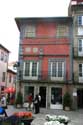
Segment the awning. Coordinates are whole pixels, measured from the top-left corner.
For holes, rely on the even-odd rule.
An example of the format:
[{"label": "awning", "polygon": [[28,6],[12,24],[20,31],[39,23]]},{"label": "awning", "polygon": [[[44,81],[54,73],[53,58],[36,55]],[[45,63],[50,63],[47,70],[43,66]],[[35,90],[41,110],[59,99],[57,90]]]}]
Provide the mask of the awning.
[{"label": "awning", "polygon": [[7,87],[9,88],[5,88],[4,92],[7,93],[14,93],[15,92],[15,88],[13,87]]}]

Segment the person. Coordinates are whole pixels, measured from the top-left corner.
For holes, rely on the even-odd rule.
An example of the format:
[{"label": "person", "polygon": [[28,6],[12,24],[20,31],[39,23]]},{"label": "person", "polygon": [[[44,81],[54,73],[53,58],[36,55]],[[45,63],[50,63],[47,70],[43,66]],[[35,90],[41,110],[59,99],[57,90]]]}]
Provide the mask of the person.
[{"label": "person", "polygon": [[41,100],[41,96],[39,92],[38,96],[39,100],[39,112],[40,112]]},{"label": "person", "polygon": [[33,100],[32,97],[32,93],[30,93],[29,97],[28,95],[28,100],[29,106],[28,107],[30,111],[31,109],[31,105]]},{"label": "person", "polygon": [[40,93],[38,94],[39,100],[41,103],[41,98]]},{"label": "person", "polygon": [[35,96],[34,103],[35,114],[39,113],[40,109],[39,111],[39,104],[40,106],[39,101],[39,95],[38,94]]},{"label": "person", "polygon": [[7,114],[4,108],[2,107],[0,107],[0,115],[5,115],[6,118],[7,116]]},{"label": "person", "polygon": [[5,95],[2,95],[1,100],[1,107],[6,108],[7,108],[6,98]]}]

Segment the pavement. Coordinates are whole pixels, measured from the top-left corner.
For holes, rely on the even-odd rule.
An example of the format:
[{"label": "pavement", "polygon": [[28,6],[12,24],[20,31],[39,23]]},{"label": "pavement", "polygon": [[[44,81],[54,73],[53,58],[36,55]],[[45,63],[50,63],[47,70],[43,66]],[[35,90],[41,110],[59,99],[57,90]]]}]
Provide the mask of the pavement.
[{"label": "pavement", "polygon": [[[34,113],[32,110],[33,116],[36,118],[32,121],[31,125],[44,125],[44,124],[46,120],[45,121],[45,116],[46,114],[55,115],[64,115],[69,117],[71,121],[68,125],[83,125],[83,108],[82,110],[70,111],[57,110],[53,109],[48,109],[42,108],[41,107],[40,112],[41,113],[35,114]],[[26,111],[26,109],[24,108],[20,108],[18,109],[13,106],[9,105],[7,110],[6,111],[8,115],[9,116],[13,114],[14,112],[19,111]]]}]

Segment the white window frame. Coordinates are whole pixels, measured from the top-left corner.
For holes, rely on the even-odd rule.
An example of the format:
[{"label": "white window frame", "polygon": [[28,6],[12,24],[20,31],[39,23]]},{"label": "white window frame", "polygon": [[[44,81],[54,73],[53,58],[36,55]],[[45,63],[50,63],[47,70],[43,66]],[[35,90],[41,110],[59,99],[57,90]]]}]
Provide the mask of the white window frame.
[{"label": "white window frame", "polygon": [[[82,65],[82,72],[79,71],[79,74],[82,73],[82,76],[79,75],[79,82],[83,82],[83,63],[79,63],[79,65],[78,65],[79,68],[79,65],[81,64]],[[78,68],[78,69],[80,69]]]},{"label": "white window frame", "polygon": [[38,72],[39,66],[39,62],[35,62],[37,63],[37,74],[36,72],[37,75],[36,76],[32,76],[32,65],[34,62],[35,61],[31,61],[30,63],[29,72],[30,70],[29,75],[30,76],[25,76],[26,63],[25,61],[24,64],[23,77],[24,79],[28,79],[37,80],[38,78]]},{"label": "white window frame", "polygon": [[[83,56],[83,39],[79,39],[78,42],[78,56]],[[80,51],[80,49],[81,49],[81,50]]]},{"label": "white window frame", "polygon": [[78,34],[79,36],[83,36],[83,27],[78,27]]},{"label": "white window frame", "polygon": [[[51,62],[51,80],[56,80],[60,81],[64,80],[64,70],[65,72],[64,67],[64,62],[60,61],[54,61],[56,62]],[[58,76],[59,69],[58,68],[59,63],[62,63],[62,76],[60,76],[62,77]],[[53,72],[53,63],[56,63],[56,76],[52,76]]]},{"label": "white window frame", "polygon": [[[83,26],[83,16],[78,16],[78,26]],[[81,18],[81,20],[80,19]],[[81,22],[80,22],[81,21]]]},{"label": "white window frame", "polygon": [[36,29],[35,25],[29,25],[25,27],[25,33],[24,37],[29,38],[31,38],[36,36]]}]

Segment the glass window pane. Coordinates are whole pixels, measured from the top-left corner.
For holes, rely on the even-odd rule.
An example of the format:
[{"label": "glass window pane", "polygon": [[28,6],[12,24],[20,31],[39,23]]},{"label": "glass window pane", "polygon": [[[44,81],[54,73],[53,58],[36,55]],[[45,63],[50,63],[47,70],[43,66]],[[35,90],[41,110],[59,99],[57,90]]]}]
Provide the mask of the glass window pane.
[{"label": "glass window pane", "polygon": [[56,71],[57,73],[56,68],[56,62],[53,62],[52,67],[52,77],[56,77]]},{"label": "glass window pane", "polygon": [[34,25],[30,25],[26,27],[25,30],[25,37],[35,37],[36,33],[36,30]]},{"label": "glass window pane", "polygon": [[58,65],[58,77],[62,77],[62,62],[59,62]]},{"label": "glass window pane", "polygon": [[58,25],[57,28],[57,36],[62,36],[60,37],[64,36],[68,36],[69,32],[68,26],[64,25]]},{"label": "glass window pane", "polygon": [[78,25],[82,25],[82,16],[78,16]]},{"label": "glass window pane", "polygon": [[82,69],[82,64],[79,64],[79,76],[82,77],[83,75],[83,69],[82,71],[83,67]]},{"label": "glass window pane", "polygon": [[32,76],[37,76],[37,62],[33,62],[32,65]]},{"label": "glass window pane", "polygon": [[59,103],[57,104],[62,104],[62,88],[58,88],[52,87],[51,90],[51,102],[52,104],[56,104]]},{"label": "glass window pane", "polygon": [[79,43],[79,50],[81,53],[82,49],[82,40],[80,38]]},{"label": "glass window pane", "polygon": [[26,62],[25,65],[25,76],[29,76],[30,72],[30,62]]}]

